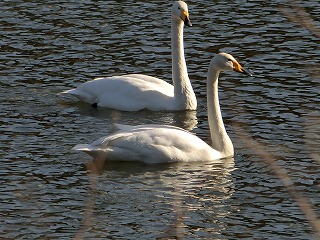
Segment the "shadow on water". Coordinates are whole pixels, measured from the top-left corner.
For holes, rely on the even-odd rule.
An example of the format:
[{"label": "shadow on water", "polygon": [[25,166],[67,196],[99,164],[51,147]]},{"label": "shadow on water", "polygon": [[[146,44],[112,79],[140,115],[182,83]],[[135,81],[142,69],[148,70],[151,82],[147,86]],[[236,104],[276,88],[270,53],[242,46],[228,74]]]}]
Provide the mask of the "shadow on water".
[{"label": "shadow on water", "polygon": [[197,111],[176,111],[172,112],[166,111],[159,111],[141,110],[137,112],[127,112],[106,108],[100,108],[96,109],[87,104],[78,102],[60,102],[64,105],[68,107],[70,112],[77,115],[87,117],[92,117],[96,120],[109,123],[110,124],[124,124],[131,125],[154,124],[163,124],[176,126],[184,129],[190,131],[197,127]]}]

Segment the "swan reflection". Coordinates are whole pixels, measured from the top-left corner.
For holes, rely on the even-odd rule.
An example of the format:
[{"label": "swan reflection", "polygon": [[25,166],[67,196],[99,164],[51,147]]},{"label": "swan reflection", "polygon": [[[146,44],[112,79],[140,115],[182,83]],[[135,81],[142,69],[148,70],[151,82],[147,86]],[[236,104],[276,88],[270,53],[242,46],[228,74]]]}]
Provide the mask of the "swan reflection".
[{"label": "swan reflection", "polygon": [[[190,221],[190,219],[196,219],[199,226],[206,226],[210,220],[214,221],[225,218],[230,212],[229,210],[230,206],[227,200],[231,198],[235,190],[232,172],[235,170],[233,158],[228,158],[222,162],[198,163],[200,162],[186,163],[180,163],[148,165],[143,163],[133,162],[108,162],[96,160],[90,161],[87,166],[90,182],[95,184],[90,186],[96,190],[88,193],[93,200],[91,201],[99,204],[99,211],[94,213],[93,219],[99,222],[103,223],[103,229],[109,231],[116,229],[131,227],[130,223],[134,222],[142,227],[146,224],[150,227],[154,224],[162,225],[163,231],[159,233],[159,237],[167,237],[172,234],[171,231],[189,229],[193,228],[194,221]],[[206,231],[219,235],[221,235],[222,228],[208,229]]]}]

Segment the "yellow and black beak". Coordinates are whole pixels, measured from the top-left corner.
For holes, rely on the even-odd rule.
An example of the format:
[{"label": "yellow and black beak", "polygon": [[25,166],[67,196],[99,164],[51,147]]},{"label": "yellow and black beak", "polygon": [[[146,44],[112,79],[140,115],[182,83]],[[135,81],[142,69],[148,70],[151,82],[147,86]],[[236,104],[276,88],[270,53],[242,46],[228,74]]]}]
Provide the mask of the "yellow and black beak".
[{"label": "yellow and black beak", "polygon": [[252,73],[248,70],[242,67],[237,61],[233,61],[233,70],[240,73],[244,74],[248,76],[252,76]]},{"label": "yellow and black beak", "polygon": [[183,10],[182,9],[180,17],[183,21],[185,25],[191,27],[192,25],[192,24],[189,18],[189,13],[187,11]]}]

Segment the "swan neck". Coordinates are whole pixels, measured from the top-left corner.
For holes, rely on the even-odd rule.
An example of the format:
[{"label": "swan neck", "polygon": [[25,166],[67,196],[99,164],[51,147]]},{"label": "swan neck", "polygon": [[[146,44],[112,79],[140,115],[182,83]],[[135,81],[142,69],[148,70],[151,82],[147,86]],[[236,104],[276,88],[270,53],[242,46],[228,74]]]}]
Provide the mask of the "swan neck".
[{"label": "swan neck", "polygon": [[197,104],[196,99],[188,74],[187,69],[184,52],[183,33],[184,25],[183,21],[172,18],[171,31],[171,40],[172,62],[172,77],[174,88],[174,95],[175,101],[179,108],[184,109],[195,110]]},{"label": "swan neck", "polygon": [[211,66],[210,67],[208,72],[207,87],[207,99],[208,119],[210,130],[211,137],[212,141],[212,147],[221,153],[225,157],[233,156],[234,152],[233,145],[227,133],[224,125],[220,108],[218,93],[218,79],[220,72],[220,70]]}]

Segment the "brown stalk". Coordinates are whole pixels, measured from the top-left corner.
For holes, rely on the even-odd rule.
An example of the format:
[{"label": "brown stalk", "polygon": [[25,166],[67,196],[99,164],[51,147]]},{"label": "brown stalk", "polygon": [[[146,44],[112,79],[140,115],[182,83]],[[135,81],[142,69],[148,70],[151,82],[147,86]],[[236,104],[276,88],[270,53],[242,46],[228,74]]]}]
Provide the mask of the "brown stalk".
[{"label": "brown stalk", "polygon": [[249,148],[256,152],[256,153],[267,165],[279,179],[280,179],[287,191],[293,198],[297,204],[307,220],[312,227],[318,240],[320,237],[320,222],[319,218],[314,210],[314,209],[308,198],[301,195],[296,188],[290,177],[287,173],[284,168],[278,165],[276,158],[272,155],[268,153],[268,151],[264,145],[254,140],[248,135],[239,127],[235,127],[237,134],[241,137],[243,141],[245,141],[248,147]]},{"label": "brown stalk", "polygon": [[292,4],[288,7],[283,6],[279,7],[279,9],[286,18],[291,22],[295,23],[308,30],[314,35],[319,38],[320,38],[320,29],[318,29],[314,21],[310,15],[306,12],[306,9],[300,6],[294,1],[292,1]]}]

